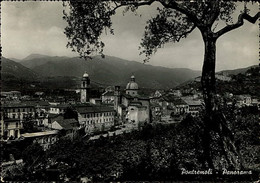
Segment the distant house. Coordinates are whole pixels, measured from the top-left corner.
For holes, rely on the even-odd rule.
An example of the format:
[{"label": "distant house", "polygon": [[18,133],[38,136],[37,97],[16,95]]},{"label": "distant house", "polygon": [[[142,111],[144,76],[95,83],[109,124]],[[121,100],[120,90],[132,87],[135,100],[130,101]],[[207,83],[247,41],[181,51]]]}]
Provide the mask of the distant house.
[{"label": "distant house", "polygon": [[52,105],[51,104],[49,113],[54,114],[63,114],[64,113],[66,108],[70,106],[67,104],[58,104],[56,105]]},{"label": "distant house", "polygon": [[21,98],[21,92],[19,91],[11,91],[9,92],[1,92],[1,95],[4,96],[8,99],[17,99]]},{"label": "distant house", "polygon": [[191,114],[193,116],[198,116],[198,115],[202,108],[202,102],[199,100],[191,100],[187,99],[185,100],[184,100],[188,106],[188,110],[187,113]]},{"label": "distant house", "polygon": [[63,116],[59,114],[54,114],[48,113],[46,116],[46,118],[44,118],[43,123],[44,127],[49,128],[51,128],[51,125],[54,120],[59,117],[61,118]]},{"label": "distant house", "polygon": [[254,106],[258,106],[259,102],[257,98],[252,98],[252,105]]},{"label": "distant house", "polygon": [[215,78],[222,81],[230,81],[232,78],[229,76],[227,76],[229,75],[223,72],[221,73],[219,73],[215,75]]},{"label": "distant house", "polygon": [[6,120],[1,120],[1,139],[7,140],[8,139],[18,139],[20,136],[20,131],[23,127],[23,125],[20,119],[4,119]]},{"label": "distant house", "polygon": [[102,104],[101,103],[101,99],[99,98],[90,98],[90,103],[98,105]]},{"label": "distant house", "polygon": [[1,122],[1,134],[0,132],[1,138],[7,139],[11,138],[15,138],[15,139],[20,137],[20,131],[23,127],[23,122],[27,121],[28,120],[35,120],[35,107],[31,105],[29,105],[22,103],[18,103],[14,104],[3,104],[2,109],[3,110],[1,116],[2,117]]},{"label": "distant house", "polygon": [[35,114],[35,118],[37,125],[38,126],[42,126],[47,115],[47,113],[50,109],[50,104],[46,101],[25,101],[22,103],[36,107],[35,108],[36,113]]},{"label": "distant house", "polygon": [[71,134],[73,135],[78,130],[79,126],[79,122],[75,119],[65,119],[61,116],[58,116],[60,117],[55,118],[51,124],[51,128],[57,130],[64,130],[66,134]]},{"label": "distant house", "polygon": [[252,105],[252,99],[250,95],[239,95],[235,96],[235,97],[237,101],[236,105],[239,107],[245,106],[249,106]]},{"label": "distant house", "polygon": [[161,97],[164,92],[165,91],[157,90],[156,90],[153,96],[154,97]]},{"label": "distant house", "polygon": [[174,96],[181,97],[182,95],[181,91],[179,90],[173,90],[170,92],[172,92]]},{"label": "distant house", "polygon": [[114,117],[115,115],[114,108],[109,106],[100,105],[96,105],[88,103],[84,104],[79,104],[73,105],[73,108],[77,111],[79,123],[81,128],[85,128],[86,133],[92,133],[96,131],[103,131],[110,128],[110,127],[114,125]]},{"label": "distant house", "polygon": [[34,143],[38,143],[42,146],[44,151],[45,151],[50,148],[50,146],[56,142],[58,138],[58,130],[50,130],[52,131],[37,132],[33,133],[29,133],[21,134],[21,138],[24,139],[32,139]]},{"label": "distant house", "polygon": [[16,103],[14,104],[3,104],[4,119],[17,119],[24,120],[28,117],[29,118],[35,118],[35,107],[33,105],[24,103]]},{"label": "distant house", "polygon": [[40,97],[44,95],[44,92],[37,91],[39,92],[35,92],[35,95]]},{"label": "distant house", "polygon": [[180,98],[173,95],[164,95],[162,99],[160,103],[160,104],[162,107],[163,111],[162,111],[164,115],[168,115],[172,114],[172,113],[176,115],[177,114],[184,114],[188,112],[188,107],[187,103]]},{"label": "distant house", "polygon": [[137,101],[132,101],[134,102],[130,102],[127,109],[126,120],[131,124],[135,124],[133,125],[137,128],[141,123],[149,122],[149,112],[148,114],[149,108],[147,111],[147,106],[142,105],[142,103]]},{"label": "distant house", "polygon": [[162,107],[157,103],[151,103],[151,107],[150,105],[152,116],[152,121],[161,121],[162,109]]},{"label": "distant house", "polygon": [[111,104],[115,103],[114,102],[114,91],[107,91],[103,93],[101,97],[102,101],[102,103]]}]

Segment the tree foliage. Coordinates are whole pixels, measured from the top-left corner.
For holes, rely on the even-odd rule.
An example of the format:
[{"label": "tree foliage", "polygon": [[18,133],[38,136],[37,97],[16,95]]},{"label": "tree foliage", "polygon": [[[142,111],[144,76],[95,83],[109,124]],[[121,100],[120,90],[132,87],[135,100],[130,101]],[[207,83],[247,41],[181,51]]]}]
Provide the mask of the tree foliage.
[{"label": "tree foliage", "polygon": [[[70,9],[68,13],[64,12],[64,19],[69,23],[65,29],[65,33],[69,40],[68,46],[77,51],[82,57],[86,58],[95,53],[103,54],[104,43],[100,39],[101,34],[108,29],[113,34],[111,18],[119,7],[125,7],[125,11],[131,11],[135,12],[139,7],[147,5],[148,6],[156,2],[160,4],[157,15],[149,20],[145,29],[144,36],[141,43],[141,54],[145,54],[146,58],[144,61],[148,61],[153,54],[166,43],[173,42],[177,42],[186,37],[196,28],[199,30],[202,36],[205,48],[202,72],[201,83],[204,101],[206,109],[204,119],[203,134],[202,138],[204,147],[203,151],[208,167],[215,168],[215,164],[219,161],[214,157],[214,153],[223,153],[218,156],[224,155],[228,163],[232,164],[233,167],[240,167],[234,159],[237,153],[232,137],[228,135],[231,133],[226,120],[224,116],[218,112],[217,105],[215,73],[216,57],[216,42],[218,38],[227,33],[242,26],[245,20],[251,23],[254,23],[259,19],[260,11],[253,16],[250,15],[245,1],[244,10],[239,14],[236,22],[234,24],[232,17],[236,7],[235,2],[217,0],[215,1],[208,0],[202,1],[198,0],[194,1],[144,0],[114,0],[110,1],[98,0],[87,0],[80,2],[72,0],[68,3]],[[218,141],[222,146],[215,152],[212,144]],[[225,26],[216,31],[216,26],[219,21],[225,22]]]},{"label": "tree foliage", "polygon": [[[245,7],[244,11],[240,14],[236,23],[233,23],[232,15],[236,8],[236,3],[229,1],[176,1],[154,0],[145,0],[141,1],[135,0],[115,0],[111,1],[97,0],[88,0],[80,1],[72,0],[64,6],[69,7],[69,11],[64,11],[64,19],[68,22],[68,26],[65,29],[65,33],[69,40],[68,45],[67,46],[78,52],[83,57],[87,57],[97,53],[103,54],[104,43],[100,39],[101,34],[108,31],[113,34],[113,31],[111,17],[115,14],[117,9],[121,7],[125,7],[125,11],[135,11],[140,7],[146,5],[150,5],[155,2],[160,3],[162,8],[158,8],[158,13],[155,17],[148,20],[141,46],[144,49],[140,52],[145,54],[148,59],[159,48],[164,44],[170,42],[177,42],[182,38],[186,38],[195,28],[199,28],[202,32],[205,29],[209,29],[210,33],[214,34],[214,37],[217,38],[225,33],[243,25],[244,18],[253,24],[259,16],[258,12],[253,18],[249,14],[249,10]],[[222,29],[216,32],[213,32],[214,27],[212,26],[218,21],[224,21],[227,25]]]}]

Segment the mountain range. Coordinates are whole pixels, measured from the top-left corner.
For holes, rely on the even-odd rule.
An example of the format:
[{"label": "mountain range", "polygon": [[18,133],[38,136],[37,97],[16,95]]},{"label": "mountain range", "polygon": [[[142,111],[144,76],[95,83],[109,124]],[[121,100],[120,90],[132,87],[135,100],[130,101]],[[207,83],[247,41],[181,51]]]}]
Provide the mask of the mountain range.
[{"label": "mountain range", "polygon": [[92,59],[86,60],[76,57],[71,58],[67,57],[49,56],[37,54],[32,54],[21,60],[17,60],[13,61],[2,57],[2,76],[3,80],[11,78],[34,80],[39,80],[44,81],[51,78],[59,78],[59,82],[62,82],[60,78],[66,78],[67,83],[69,78],[75,82],[76,79],[79,86],[80,80],[83,74],[86,72],[88,73],[92,82],[105,86],[112,85],[116,85],[125,86],[129,80],[131,75],[135,75],[137,82],[141,88],[166,89],[172,88],[184,82],[194,78],[200,75],[202,72],[184,68],[168,68],[157,66],[153,66],[148,64],[144,64],[134,61],[130,61],[115,57],[107,56],[104,59],[99,56],[95,56]]},{"label": "mountain range", "polygon": [[[188,69],[182,68],[176,68],[176,69],[154,66],[133,61],[124,60],[116,57],[106,56],[104,59],[99,56],[93,57],[93,59],[87,60],[82,59],[77,57],[72,58],[66,57],[53,57],[35,54],[33,54],[18,62],[15,62],[8,59],[3,59],[3,63],[8,62],[16,63],[19,67],[28,69],[32,72],[23,73],[26,75],[33,73],[37,75],[41,78],[52,77],[77,77],[79,81],[85,71],[89,74],[91,81],[105,85],[118,85],[125,86],[129,80],[131,75],[135,75],[136,81],[140,87],[149,88],[171,88],[185,81],[200,75],[200,71],[196,71]],[[24,74],[22,74],[25,70],[21,70],[21,74],[19,76]],[[5,64],[3,64],[3,70],[5,70]],[[13,74],[13,71],[9,70],[7,71]],[[35,75],[31,78],[37,78]],[[29,78],[32,76],[28,76]]]}]

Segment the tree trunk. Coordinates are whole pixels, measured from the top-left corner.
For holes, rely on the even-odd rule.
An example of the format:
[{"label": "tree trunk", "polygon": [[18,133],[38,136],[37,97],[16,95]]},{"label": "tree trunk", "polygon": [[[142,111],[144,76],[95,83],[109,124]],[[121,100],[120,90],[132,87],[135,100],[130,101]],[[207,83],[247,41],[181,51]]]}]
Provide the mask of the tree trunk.
[{"label": "tree trunk", "polygon": [[206,112],[204,120],[205,129],[204,130],[203,141],[204,155],[205,159],[205,163],[207,163],[206,167],[213,168],[214,168],[212,157],[210,149],[211,137],[210,132],[212,128],[214,100],[215,94],[216,94],[215,81],[215,73],[216,51],[216,41],[213,37],[209,35],[211,33],[207,32],[202,33],[205,48],[204,55],[204,59],[202,73],[201,81],[203,96],[204,101],[205,105],[205,112]]},{"label": "tree trunk", "polygon": [[202,86],[203,96],[205,104],[206,111],[207,115],[211,116],[214,105],[214,100],[213,102],[216,93],[215,82],[215,72],[216,52],[216,40],[211,36],[209,36],[209,33],[205,33],[203,34],[204,46],[205,44],[204,60],[203,65],[201,82]]},{"label": "tree trunk", "polygon": [[[232,133],[228,127],[226,118],[224,116],[223,111],[219,111],[216,102],[216,98],[215,73],[216,51],[216,39],[214,38],[209,30],[202,33],[203,38],[205,47],[204,60],[201,80],[203,95],[205,106],[204,129],[204,133],[202,139],[204,151],[205,163],[205,167],[217,169],[216,164],[225,164],[226,161],[226,166],[233,167],[235,168],[240,167],[240,162],[235,160],[239,153],[237,152],[236,148],[232,139]],[[219,151],[219,159],[225,156],[225,160],[222,162],[216,162],[217,157],[215,151]],[[218,146],[218,147],[213,148],[214,144]],[[220,168],[226,168],[225,166]]]}]

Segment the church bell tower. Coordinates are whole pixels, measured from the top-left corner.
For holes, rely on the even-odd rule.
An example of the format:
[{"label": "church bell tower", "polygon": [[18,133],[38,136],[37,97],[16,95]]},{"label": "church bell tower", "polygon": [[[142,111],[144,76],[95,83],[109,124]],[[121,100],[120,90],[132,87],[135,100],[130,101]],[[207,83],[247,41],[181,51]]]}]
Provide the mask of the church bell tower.
[{"label": "church bell tower", "polygon": [[81,81],[81,103],[85,103],[89,102],[89,96],[90,84],[90,80],[88,74],[85,72]]}]

